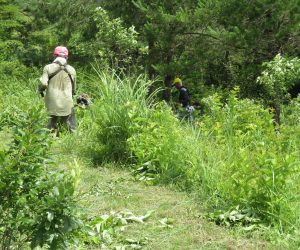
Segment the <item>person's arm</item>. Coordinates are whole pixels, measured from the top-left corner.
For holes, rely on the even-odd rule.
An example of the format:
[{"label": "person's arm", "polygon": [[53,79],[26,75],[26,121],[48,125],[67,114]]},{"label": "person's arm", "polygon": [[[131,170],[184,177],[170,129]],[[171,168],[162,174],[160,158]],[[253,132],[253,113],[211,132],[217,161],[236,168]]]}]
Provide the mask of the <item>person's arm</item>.
[{"label": "person's arm", "polygon": [[75,72],[73,78],[74,76],[73,80],[74,84],[73,89],[73,95],[77,94],[76,93],[77,84],[76,81],[77,80],[76,75],[76,71],[73,72]]},{"label": "person's arm", "polygon": [[47,67],[46,65],[43,70],[43,73],[39,80],[40,84],[39,82],[38,89],[39,93],[41,93],[42,94],[44,90],[46,90],[48,86],[49,77]]},{"label": "person's arm", "polygon": [[66,70],[65,70],[69,77],[71,82],[72,88],[72,96],[75,96],[76,92],[77,85],[76,84],[76,71],[72,66],[68,65],[67,64]]}]

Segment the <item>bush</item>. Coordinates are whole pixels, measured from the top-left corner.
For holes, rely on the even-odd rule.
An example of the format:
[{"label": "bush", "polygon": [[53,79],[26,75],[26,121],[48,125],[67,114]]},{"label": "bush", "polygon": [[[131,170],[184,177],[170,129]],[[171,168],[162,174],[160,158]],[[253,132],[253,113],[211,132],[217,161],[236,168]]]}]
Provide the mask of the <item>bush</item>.
[{"label": "bush", "polygon": [[299,172],[297,168],[300,159],[297,153],[297,145],[293,137],[282,129],[280,133],[274,128],[272,114],[269,110],[264,108],[259,104],[247,99],[241,100],[237,99],[238,89],[229,94],[226,104],[222,103],[217,95],[208,98],[202,101],[206,104],[206,112],[200,121],[196,121],[195,129],[180,123],[165,104],[149,110],[146,117],[136,117],[131,127],[131,136],[128,140],[131,153],[135,160],[137,165],[135,172],[140,179],[152,180],[156,182],[173,183],[187,190],[193,188],[207,203],[209,210],[217,210],[230,211],[235,207],[240,207],[241,211],[246,211],[254,217],[250,220],[256,223],[258,220],[269,225],[279,226],[280,230],[294,231],[299,223],[299,207],[297,185],[299,181]]},{"label": "bush", "polygon": [[154,173],[157,175],[152,175],[156,181],[167,183],[171,183],[179,185],[185,188],[188,188],[193,180],[192,176],[188,176],[192,168],[198,164],[198,157],[195,157],[198,151],[197,144],[194,144],[193,136],[189,128],[186,128],[180,124],[180,122],[174,115],[168,105],[163,103],[148,111],[148,116],[143,118],[139,117],[136,118],[131,128],[132,132],[131,131],[132,136],[128,140],[130,147],[130,151],[136,162],[138,167],[145,166],[139,170],[142,175]]},{"label": "bush", "polygon": [[0,62],[0,78],[2,81],[5,80],[10,80],[14,78],[17,79],[28,79],[28,74],[31,74],[32,72],[33,71],[28,68],[26,68],[20,61],[14,60],[16,61],[4,61]]},{"label": "bush", "polygon": [[[76,231],[82,223],[77,216],[77,206],[74,197],[74,176],[64,174],[53,170],[49,156],[49,149],[51,142],[48,131],[41,128],[41,106],[29,108],[28,112],[23,112],[16,108],[12,109],[8,112],[4,112],[5,115],[0,118],[1,135],[6,138],[6,146],[0,148],[0,198],[1,202],[0,209],[0,244],[3,249],[20,248],[30,243],[32,248],[39,246],[48,246],[52,249],[66,249],[68,244],[73,241]],[[14,114],[14,118],[9,117],[7,114]],[[3,130],[5,124],[7,129]]]},{"label": "bush", "polygon": [[280,132],[274,128],[272,120],[272,115],[270,111],[250,100],[237,100],[235,90],[229,98],[226,105],[221,105],[218,98],[207,99],[210,109],[203,118],[199,125],[200,133],[205,135],[204,139],[207,158],[206,161],[211,168],[210,174],[212,175],[213,184],[211,192],[217,192],[214,201],[214,205],[217,204],[225,209],[238,205],[243,208],[249,209],[258,215],[264,222],[274,225],[280,225],[281,229],[292,230],[299,224],[299,210],[297,213],[294,207],[299,207],[299,202],[297,206],[296,198],[300,196],[295,184],[299,181],[299,171],[297,168],[300,159],[297,153],[298,151],[294,143],[294,137],[287,134],[284,128],[280,128]]}]

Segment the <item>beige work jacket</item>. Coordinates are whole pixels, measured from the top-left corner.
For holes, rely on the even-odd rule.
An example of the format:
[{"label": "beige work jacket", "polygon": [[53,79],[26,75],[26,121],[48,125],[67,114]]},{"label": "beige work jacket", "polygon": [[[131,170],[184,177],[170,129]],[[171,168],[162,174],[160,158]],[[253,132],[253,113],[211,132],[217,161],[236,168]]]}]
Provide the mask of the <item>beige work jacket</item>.
[{"label": "beige work jacket", "polygon": [[63,69],[49,80],[49,76],[50,76],[60,68],[60,65],[54,62],[58,61],[62,64],[66,64],[66,59],[61,57],[57,57],[52,64],[45,65],[42,76],[40,78],[39,91],[46,90],[45,101],[45,105],[49,114],[49,115],[60,116],[66,116],[70,115],[73,107],[74,106],[72,96],[72,91],[75,92],[76,84],[76,71],[72,66],[68,65],[66,67],[67,71],[69,72],[74,83],[74,91],[72,88],[72,83],[70,77]]}]

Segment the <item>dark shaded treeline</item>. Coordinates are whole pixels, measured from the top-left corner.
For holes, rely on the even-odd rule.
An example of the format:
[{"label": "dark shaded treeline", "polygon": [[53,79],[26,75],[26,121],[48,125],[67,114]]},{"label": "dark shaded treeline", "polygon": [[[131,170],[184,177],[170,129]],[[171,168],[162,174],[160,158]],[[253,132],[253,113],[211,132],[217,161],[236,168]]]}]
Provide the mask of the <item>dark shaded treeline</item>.
[{"label": "dark shaded treeline", "polygon": [[[96,59],[103,66],[110,66],[126,71],[137,72],[146,70],[150,78],[160,76],[168,90],[174,77],[179,75],[191,89],[195,99],[204,95],[212,85],[219,88],[231,88],[236,85],[240,86],[242,96],[249,97],[258,97],[263,90],[256,82],[256,78],[260,74],[262,63],[271,60],[277,54],[294,57],[300,55],[299,43],[300,39],[299,25],[300,21],[299,13],[300,11],[299,0],[265,0],[249,1],[231,0],[227,1],[217,0],[212,1],[196,0],[153,0],[149,1],[143,0],[113,0],[109,1],[99,0],[78,0],[70,1],[54,0],[50,1],[32,0],[25,1],[17,0],[12,1],[0,0],[0,53],[1,59],[10,65],[16,62],[20,62],[27,66],[40,66],[51,60],[53,47],[59,44],[64,44],[70,48],[72,60],[84,67]],[[170,96],[170,91],[165,91],[164,98],[168,100]]]}]

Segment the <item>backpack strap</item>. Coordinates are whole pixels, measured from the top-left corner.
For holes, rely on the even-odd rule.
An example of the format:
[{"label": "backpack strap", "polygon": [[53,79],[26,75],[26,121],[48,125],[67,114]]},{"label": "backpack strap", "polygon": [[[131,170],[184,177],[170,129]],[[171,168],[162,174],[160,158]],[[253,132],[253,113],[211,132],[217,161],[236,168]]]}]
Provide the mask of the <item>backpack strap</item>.
[{"label": "backpack strap", "polygon": [[76,94],[75,93],[75,87],[74,80],[73,80],[71,75],[67,69],[67,64],[63,64],[58,61],[53,62],[57,64],[60,66],[59,69],[58,69],[50,75],[49,74],[48,81],[49,81],[56,75],[63,70],[67,73],[71,81],[72,87],[72,95]]}]

